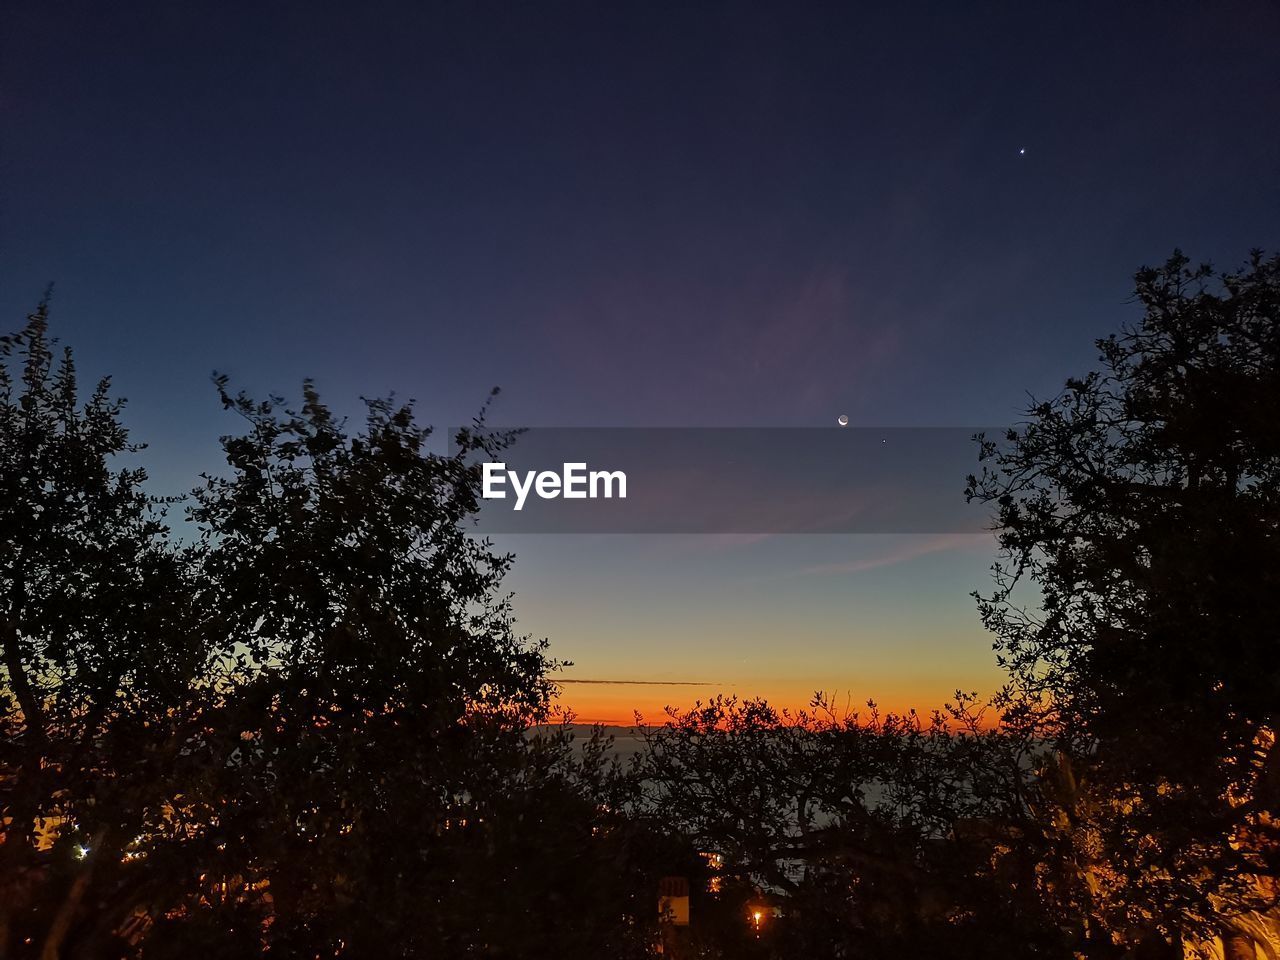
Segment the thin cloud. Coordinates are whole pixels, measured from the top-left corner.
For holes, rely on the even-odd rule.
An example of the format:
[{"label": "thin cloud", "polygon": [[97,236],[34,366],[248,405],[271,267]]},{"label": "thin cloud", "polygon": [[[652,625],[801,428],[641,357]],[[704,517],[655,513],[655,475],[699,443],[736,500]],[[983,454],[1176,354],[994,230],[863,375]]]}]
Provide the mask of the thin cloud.
[{"label": "thin cloud", "polygon": [[902,544],[898,548],[881,555],[854,560],[814,565],[802,568],[794,573],[801,576],[812,575],[851,574],[901,564],[924,556],[976,545],[981,537],[983,546],[987,545],[990,535],[962,533],[934,536],[926,540]]}]

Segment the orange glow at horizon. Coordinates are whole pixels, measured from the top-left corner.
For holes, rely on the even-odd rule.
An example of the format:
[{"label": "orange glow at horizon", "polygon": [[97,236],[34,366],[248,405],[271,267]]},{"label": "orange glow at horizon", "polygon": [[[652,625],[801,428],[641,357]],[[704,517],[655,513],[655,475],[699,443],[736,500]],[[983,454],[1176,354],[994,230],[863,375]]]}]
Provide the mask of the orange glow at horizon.
[{"label": "orange glow at horizon", "polygon": [[[777,710],[793,713],[809,709],[815,691],[788,686],[763,685],[750,689],[708,687],[697,690],[677,687],[585,684],[562,688],[554,707],[572,712],[574,723],[629,727],[634,725],[637,711],[645,725],[660,725],[666,721],[668,706],[683,711],[711,700],[720,694],[727,696],[737,695],[741,699],[763,698]],[[954,688],[933,690],[893,691],[886,697],[871,697],[876,703],[880,715],[909,713],[914,708],[925,720],[937,709],[954,700]],[[841,693],[831,697],[837,713],[856,713],[863,717],[868,717],[867,696],[854,697]]]}]

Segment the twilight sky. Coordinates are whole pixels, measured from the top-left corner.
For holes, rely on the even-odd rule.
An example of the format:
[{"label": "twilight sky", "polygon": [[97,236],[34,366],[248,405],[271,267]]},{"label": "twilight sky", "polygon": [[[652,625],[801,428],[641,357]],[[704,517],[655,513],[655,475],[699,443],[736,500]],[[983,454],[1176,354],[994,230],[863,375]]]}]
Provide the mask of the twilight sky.
[{"label": "twilight sky", "polygon": [[[496,422],[553,426],[810,425],[947,426],[1000,423],[1093,362],[1092,340],[1131,318],[1130,274],[1180,246],[1195,258],[1235,266],[1252,247],[1280,248],[1280,8],[1274,2],[1077,4],[595,3],[8,3],[0,17],[0,327],[15,328],[52,279],[55,333],[76,348],[83,374],[113,374],[137,437],[149,441],[156,489],[180,491],[218,463],[216,436],[235,427],[219,409],[207,376],[215,367],[252,392],[288,391],[311,375],[337,408],[388,391],[418,399],[424,418],[443,426],[468,420],[491,385],[503,386]],[[984,586],[993,546],[984,536],[512,536],[520,624],[575,662],[568,679],[707,682],[705,687],[582,683],[564,689],[584,718],[616,720],[722,690],[797,704],[818,688],[895,707],[936,705],[958,687],[991,692],[999,679],[967,591]]]}]

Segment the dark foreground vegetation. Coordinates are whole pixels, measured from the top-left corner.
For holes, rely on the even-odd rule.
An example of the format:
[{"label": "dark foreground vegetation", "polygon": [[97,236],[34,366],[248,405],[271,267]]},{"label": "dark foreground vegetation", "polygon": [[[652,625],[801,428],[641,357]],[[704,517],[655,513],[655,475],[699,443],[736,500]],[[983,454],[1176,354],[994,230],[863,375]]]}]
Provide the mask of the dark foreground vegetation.
[{"label": "dark foreground vegetation", "polygon": [[[516,635],[501,581],[512,560],[468,532],[478,506],[477,456],[487,459],[513,439],[476,421],[452,457],[433,454],[411,408],[373,401],[358,429],[336,419],[308,384],[298,409],[217,390],[244,427],[224,440],[227,468],[178,501],[153,501],[107,383],[82,392],[69,353],[55,353],[43,305],[0,350],[0,958],[359,957],[692,958],[1272,956],[1280,849],[1280,755],[1273,748],[1280,683],[1280,260],[1256,256],[1240,273],[1218,278],[1180,258],[1137,275],[1138,323],[1100,344],[1101,368],[1040,404],[1006,437],[986,439],[968,494],[995,511],[1000,555],[992,590],[978,599],[1009,682],[989,706],[965,696],[933,718],[813,712],[787,717],[758,702],[716,701],[649,731],[635,761],[620,762],[599,733],[582,740],[552,723],[554,664],[544,644]],[[670,924],[687,888],[692,924]]]}]

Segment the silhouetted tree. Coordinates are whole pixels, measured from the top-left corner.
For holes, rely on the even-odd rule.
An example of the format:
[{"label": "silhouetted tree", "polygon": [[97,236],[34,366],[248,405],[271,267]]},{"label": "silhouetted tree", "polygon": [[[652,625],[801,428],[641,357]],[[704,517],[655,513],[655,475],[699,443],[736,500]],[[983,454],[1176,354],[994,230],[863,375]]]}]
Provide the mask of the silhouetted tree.
[{"label": "silhouetted tree", "polygon": [[[719,949],[718,956],[821,957],[949,955],[978,957],[1005,950],[1021,956],[1065,957],[1066,940],[1039,906],[1032,875],[1038,861],[1033,848],[1036,834],[1023,829],[1031,810],[1023,794],[1029,770],[1024,743],[1001,731],[984,728],[971,698],[960,698],[949,714],[931,717],[838,713],[819,698],[812,709],[794,714],[776,711],[765,702],[718,698],[646,731],[647,749],[639,758],[654,813],[679,826],[702,850],[722,856],[717,895],[700,913],[720,919],[712,936],[703,931],[701,939]],[[749,918],[760,903],[781,908],[781,918],[767,914],[758,938]]]},{"label": "silhouetted tree", "polygon": [[657,881],[680,844],[626,815],[633,787],[598,732],[579,744],[564,729],[530,729],[551,717],[547,644],[517,635],[501,581],[512,560],[470,530],[478,506],[479,456],[492,457],[513,437],[475,424],[457,434],[453,453],[433,453],[409,406],[371,400],[361,429],[349,432],[306,384],[301,410],[218,391],[248,427],[223,441],[230,474],[206,477],[186,505],[195,534],[171,544],[164,510],[142,493],[143,472],[115,464],[134,452],[105,383],[81,406],[69,352],[54,360],[43,305],[20,334],[0,341],[0,641],[3,645],[0,759],[0,957],[171,957],[647,956],[657,941]]},{"label": "silhouetted tree", "polygon": [[[348,432],[307,383],[300,411],[229,394],[218,379],[223,403],[247,421],[245,434],[223,438],[231,476],[210,478],[194,493],[189,515],[201,531],[202,602],[219,611],[228,681],[220,720],[206,741],[208,777],[173,805],[188,861],[201,864],[201,881],[177,903],[180,917],[203,917],[199,936],[221,929],[227,956],[239,956],[244,926],[258,929],[271,955],[426,956],[641,956],[654,942],[657,873],[650,846],[631,844],[626,824],[609,813],[606,790],[623,781],[606,770],[595,739],[582,748],[552,734],[530,737],[530,726],[548,720],[551,686],[546,645],[515,634],[509,597],[499,587],[513,559],[470,531],[479,503],[478,454],[491,460],[514,436],[485,429],[482,418],[457,434],[451,454],[429,451],[430,429],[416,424],[411,406],[370,400],[361,430]],[[189,947],[191,927],[170,921],[153,932],[150,950],[177,953]]]},{"label": "silhouetted tree", "polygon": [[1012,678],[1003,702],[1008,720],[1058,748],[1045,820],[1065,869],[1051,894],[1092,923],[1102,941],[1177,940],[1215,932],[1231,914],[1271,903],[1267,880],[1280,864],[1275,823],[1280,756],[1272,748],[1280,700],[1280,664],[1274,643],[1280,615],[1280,259],[1256,255],[1241,272],[1217,277],[1177,253],[1164,267],[1138,272],[1136,294],[1144,314],[1137,326],[1098,342],[1102,370],[1068,382],[1061,396],[1033,405],[1026,422],[999,440],[983,440],[984,473],[970,482],[970,496],[997,506],[1001,553],[993,594],[981,599],[981,612]]},{"label": "silhouetted tree", "polygon": [[211,793],[189,808],[213,855],[234,851],[222,881],[243,891],[270,890],[270,939],[297,951],[331,953],[345,942],[358,951],[407,949],[431,932],[421,921],[450,879],[428,866],[454,824],[476,817],[484,793],[500,785],[528,724],[545,716],[549,692],[542,644],[527,644],[512,633],[509,602],[494,591],[510,561],[467,533],[465,522],[476,509],[477,493],[464,459],[427,452],[428,429],[415,425],[410,407],[371,401],[363,431],[350,436],[308,386],[300,412],[223,393],[224,404],[246,418],[247,433],[223,439],[232,476],[209,479],[195,494],[190,514],[203,533],[202,571],[227,630],[225,651],[235,662],[222,753],[234,748],[234,758],[210,784]]},{"label": "silhouetted tree", "polygon": [[209,665],[204,637],[195,609],[188,557],[168,543],[166,527],[142,489],[142,469],[112,467],[113,458],[134,452],[105,379],[82,404],[70,352],[56,356],[47,335],[47,307],[42,303],[19,334],[0,339],[0,645],[0,818],[4,823],[0,857],[0,955],[57,956],[68,936],[114,892],[128,901],[121,856],[156,814],[181,764],[182,737]]}]

